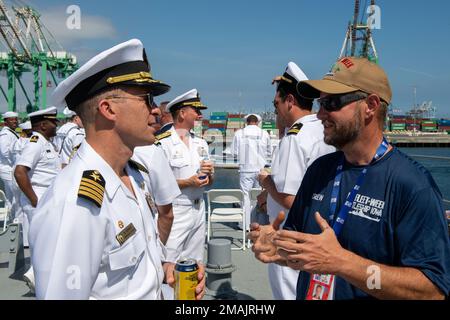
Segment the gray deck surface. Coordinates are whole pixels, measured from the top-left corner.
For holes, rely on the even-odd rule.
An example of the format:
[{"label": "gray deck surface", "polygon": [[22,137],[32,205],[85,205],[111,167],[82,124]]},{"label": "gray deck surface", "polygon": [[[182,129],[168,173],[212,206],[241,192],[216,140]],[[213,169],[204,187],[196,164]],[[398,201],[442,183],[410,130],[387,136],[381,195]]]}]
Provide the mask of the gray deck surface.
[{"label": "gray deck surface", "polygon": [[[232,273],[232,287],[237,293],[235,299],[240,300],[268,300],[272,298],[271,292],[267,277],[267,266],[255,259],[251,249],[243,250],[231,250],[232,263],[236,266],[236,271]],[[0,300],[26,300],[35,299],[34,295],[30,293],[28,288],[22,279],[23,271],[16,274],[12,277],[8,277],[8,258],[7,254],[0,254]],[[232,246],[240,246],[240,239],[242,231],[235,230],[229,226],[227,226],[218,223],[213,225],[215,238],[224,238],[233,240]],[[25,252],[27,259],[27,265],[29,262],[29,251],[27,248]],[[213,298],[209,296],[206,296],[206,300]]]}]

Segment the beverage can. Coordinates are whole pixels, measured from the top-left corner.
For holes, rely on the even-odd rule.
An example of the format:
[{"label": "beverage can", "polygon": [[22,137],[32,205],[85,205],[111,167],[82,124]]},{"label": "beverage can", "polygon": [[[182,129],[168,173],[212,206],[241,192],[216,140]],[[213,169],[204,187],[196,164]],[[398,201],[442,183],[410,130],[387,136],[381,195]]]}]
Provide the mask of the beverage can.
[{"label": "beverage can", "polygon": [[195,259],[186,258],[178,260],[175,266],[175,300],[195,300],[195,290],[198,283],[198,265]]}]

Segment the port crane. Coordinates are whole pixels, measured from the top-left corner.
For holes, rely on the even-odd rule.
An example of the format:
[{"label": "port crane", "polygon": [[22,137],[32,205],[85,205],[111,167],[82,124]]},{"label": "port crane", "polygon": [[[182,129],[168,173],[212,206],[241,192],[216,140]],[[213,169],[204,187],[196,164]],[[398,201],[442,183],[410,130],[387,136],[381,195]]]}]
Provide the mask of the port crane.
[{"label": "port crane", "polygon": [[377,63],[378,61],[378,55],[372,35],[373,24],[374,22],[373,15],[375,15],[375,0],[371,0],[370,7],[366,10],[370,13],[368,18],[365,22],[364,19],[366,16],[365,12],[361,13],[360,10],[360,0],[355,0],[353,20],[348,23],[348,25],[344,41],[339,58],[350,56],[364,57]]},{"label": "port crane", "polygon": [[[9,111],[18,111],[17,104],[17,83],[22,91],[27,101],[26,112],[30,112],[47,107],[47,88],[58,85],[58,79],[65,78],[78,68],[77,60],[75,56],[65,51],[41,21],[39,12],[27,5],[8,9],[4,1],[0,1],[0,45],[5,51],[0,52],[0,74],[7,76],[7,92],[0,84],[0,92],[7,102]],[[33,95],[30,95],[24,82],[24,73],[33,73]]]}]

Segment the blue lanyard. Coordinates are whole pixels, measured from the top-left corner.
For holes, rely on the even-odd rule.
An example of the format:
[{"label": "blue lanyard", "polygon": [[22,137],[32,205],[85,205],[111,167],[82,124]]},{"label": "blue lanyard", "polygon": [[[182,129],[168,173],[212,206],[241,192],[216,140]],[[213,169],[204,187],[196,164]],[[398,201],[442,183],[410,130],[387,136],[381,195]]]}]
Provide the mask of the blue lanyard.
[{"label": "blue lanyard", "polygon": [[[370,164],[369,165],[365,167],[357,179],[356,183],[346,200],[344,206],[340,210],[336,220],[333,225],[333,229],[336,235],[339,236],[346,219],[351,208],[354,200],[363,183]],[[336,171],[336,175],[333,186],[330,203],[329,223],[332,223],[336,212],[337,201],[339,193],[339,189],[342,177],[344,161],[344,156],[342,156],[337,167]],[[381,158],[387,152],[389,145],[385,137],[383,137],[383,141],[378,148],[374,157],[371,164],[375,162]]]}]

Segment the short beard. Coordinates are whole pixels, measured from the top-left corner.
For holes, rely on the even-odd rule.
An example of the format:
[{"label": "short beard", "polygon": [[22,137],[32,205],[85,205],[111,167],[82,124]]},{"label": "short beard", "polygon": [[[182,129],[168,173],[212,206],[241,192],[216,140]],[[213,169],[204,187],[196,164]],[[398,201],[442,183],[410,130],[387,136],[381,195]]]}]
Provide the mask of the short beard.
[{"label": "short beard", "polygon": [[348,122],[343,124],[334,123],[335,127],[333,132],[327,136],[324,136],[324,142],[329,145],[333,146],[340,150],[346,145],[356,140],[357,137],[359,136],[362,125],[361,108],[356,108],[355,112],[352,119]]}]

